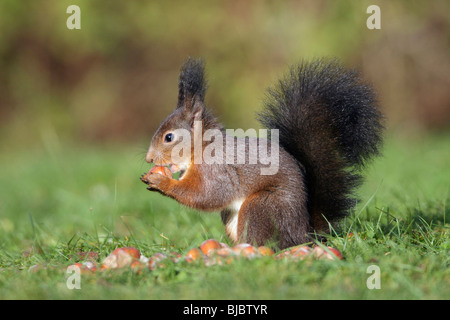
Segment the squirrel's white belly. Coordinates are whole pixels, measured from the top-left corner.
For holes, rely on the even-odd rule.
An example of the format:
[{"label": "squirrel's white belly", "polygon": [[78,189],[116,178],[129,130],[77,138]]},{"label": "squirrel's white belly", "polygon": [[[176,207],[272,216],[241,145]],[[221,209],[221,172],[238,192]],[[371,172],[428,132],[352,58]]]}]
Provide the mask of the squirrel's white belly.
[{"label": "squirrel's white belly", "polygon": [[237,242],[238,240],[237,230],[238,226],[239,211],[244,201],[244,199],[238,199],[240,200],[235,200],[228,208],[231,212],[231,217],[228,221],[226,225],[226,229],[228,234],[233,241]]}]

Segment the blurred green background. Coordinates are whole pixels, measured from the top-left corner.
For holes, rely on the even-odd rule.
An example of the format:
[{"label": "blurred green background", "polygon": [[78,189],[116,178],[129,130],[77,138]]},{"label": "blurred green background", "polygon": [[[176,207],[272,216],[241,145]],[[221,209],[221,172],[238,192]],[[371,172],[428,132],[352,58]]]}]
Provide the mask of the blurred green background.
[{"label": "blurred green background", "polygon": [[[450,127],[450,2],[444,1],[128,1],[37,0],[29,1],[1,0],[0,8],[0,117],[2,153],[15,148],[19,149],[64,144],[68,141],[98,145],[111,142],[141,145],[145,149],[157,125],[174,108],[177,97],[177,80],[179,68],[188,56],[200,56],[206,59],[210,85],[206,101],[228,128],[258,127],[254,115],[261,105],[266,90],[287,70],[288,66],[301,60],[324,56],[340,58],[345,65],[360,69],[366,79],[372,82],[378,92],[389,130],[395,134],[418,135],[431,131],[447,131]],[[375,3],[381,7],[381,30],[370,30],[366,27],[367,7]],[[73,3],[81,7],[81,30],[68,30],[66,8]]]}]

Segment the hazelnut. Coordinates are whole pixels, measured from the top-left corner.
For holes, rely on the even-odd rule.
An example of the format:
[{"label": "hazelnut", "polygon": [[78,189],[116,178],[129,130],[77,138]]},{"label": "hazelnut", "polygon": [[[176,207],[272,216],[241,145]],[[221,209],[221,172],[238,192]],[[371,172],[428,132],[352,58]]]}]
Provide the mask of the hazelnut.
[{"label": "hazelnut", "polygon": [[270,248],[265,246],[259,246],[258,249],[259,253],[263,256],[269,256],[274,255],[274,251]]},{"label": "hazelnut", "polygon": [[215,250],[221,248],[221,246],[219,242],[217,240],[213,239],[210,239],[205,241],[201,244],[200,249],[205,255],[209,255]]},{"label": "hazelnut", "polygon": [[193,248],[186,254],[185,259],[187,262],[191,262],[195,261],[204,256],[203,252],[199,249],[197,248]]},{"label": "hazelnut", "polygon": [[154,166],[149,172],[149,173],[160,174],[167,177],[172,178],[172,173],[168,167],[164,166]]}]

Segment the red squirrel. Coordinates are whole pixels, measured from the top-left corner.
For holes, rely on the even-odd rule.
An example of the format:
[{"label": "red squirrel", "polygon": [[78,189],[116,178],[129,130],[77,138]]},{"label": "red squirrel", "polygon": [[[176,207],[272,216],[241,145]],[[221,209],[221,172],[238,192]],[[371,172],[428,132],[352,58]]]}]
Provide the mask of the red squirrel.
[{"label": "red squirrel", "polygon": [[[158,166],[167,166],[171,172],[181,171],[178,181],[169,175],[150,171],[140,177],[150,191],[156,191],[175,200],[184,205],[205,211],[220,211],[227,235],[235,243],[246,242],[258,245],[270,244],[282,249],[311,241],[315,235],[329,232],[330,227],[349,214],[356,202],[354,190],[362,181],[361,170],[370,158],[378,154],[382,140],[382,115],[378,108],[374,90],[362,80],[358,72],[344,69],[336,60],[321,59],[302,63],[291,68],[288,74],[269,90],[264,106],[257,117],[264,126],[277,134],[277,141],[267,151],[267,157],[276,154],[278,167],[269,174],[262,174],[262,168],[268,168],[267,158],[250,161],[252,143],[259,147],[273,141],[272,135],[266,138],[246,137],[231,137],[205,106],[206,83],[203,60],[189,58],[182,67],[179,78],[178,102],[174,111],[162,122],[152,138],[145,160]],[[196,161],[195,156],[210,149],[214,142],[216,147],[212,154],[231,161]],[[242,151],[250,153],[243,161],[236,161]],[[213,139],[204,137],[208,132],[221,133]],[[235,146],[227,149],[226,142],[234,142]],[[181,151],[180,145],[184,142],[187,146]],[[245,147],[239,151],[238,144]]]}]

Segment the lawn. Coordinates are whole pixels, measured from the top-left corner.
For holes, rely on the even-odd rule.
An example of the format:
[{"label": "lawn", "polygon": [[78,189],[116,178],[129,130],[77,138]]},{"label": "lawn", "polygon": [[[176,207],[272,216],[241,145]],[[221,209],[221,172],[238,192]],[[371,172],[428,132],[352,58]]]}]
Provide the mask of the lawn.
[{"label": "lawn", "polygon": [[[13,147],[0,153],[0,299],[450,299],[448,194],[450,177],[450,135],[443,134],[418,138],[388,138],[383,155],[367,168],[367,179],[359,193],[361,200],[354,212],[328,238],[328,245],[338,248],[344,255],[343,261],[308,260],[300,261],[278,260],[268,257],[250,260],[238,260],[229,265],[209,267],[197,264],[169,263],[163,268],[138,274],[129,270],[82,275],[80,290],[69,290],[66,285],[66,266],[80,260],[78,252],[97,252],[99,262],[118,246],[135,246],[148,258],[156,252],[177,252],[183,254],[210,238],[228,242],[219,215],[202,213],[183,207],[172,200],[146,190],[138,177],[150,167],[143,161],[147,142],[130,145],[86,145],[63,143],[50,139],[26,149]],[[379,267],[381,289],[369,289],[366,283],[371,274],[367,269],[372,265]],[[34,265],[46,266],[34,272],[27,271]]]}]

